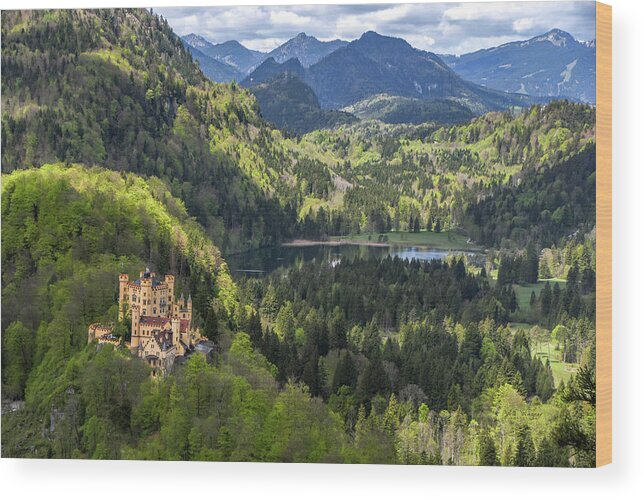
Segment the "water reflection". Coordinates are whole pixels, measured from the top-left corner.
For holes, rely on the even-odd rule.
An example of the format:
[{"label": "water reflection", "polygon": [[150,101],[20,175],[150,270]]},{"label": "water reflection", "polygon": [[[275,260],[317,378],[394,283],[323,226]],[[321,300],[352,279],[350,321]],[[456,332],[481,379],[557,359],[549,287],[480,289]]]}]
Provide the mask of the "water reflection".
[{"label": "water reflection", "polygon": [[[328,245],[316,245],[301,247],[284,246],[264,248],[228,256],[226,258],[229,268],[233,273],[259,276],[273,271],[277,269],[298,266],[305,262],[325,263],[335,266],[342,261],[352,260],[357,257],[364,258],[372,257],[383,258],[388,255],[395,256],[408,260],[415,259],[422,261],[428,261],[434,259],[442,259],[454,253],[447,250],[434,249],[410,246],[394,246],[388,247],[349,245],[328,246]],[[467,256],[471,257],[480,256],[479,254],[467,252]],[[459,255],[463,252],[454,252]]]}]

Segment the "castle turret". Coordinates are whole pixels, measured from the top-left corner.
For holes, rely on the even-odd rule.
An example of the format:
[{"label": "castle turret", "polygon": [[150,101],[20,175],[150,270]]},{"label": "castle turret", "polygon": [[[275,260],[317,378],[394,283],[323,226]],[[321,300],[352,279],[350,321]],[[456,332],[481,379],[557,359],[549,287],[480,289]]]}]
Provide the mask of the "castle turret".
[{"label": "castle turret", "polygon": [[138,305],[133,304],[131,308],[131,317],[132,321],[131,326],[131,349],[135,351],[138,347],[140,342],[140,323],[139,325],[140,317],[140,309]]},{"label": "castle turret", "polygon": [[168,310],[172,311],[172,306],[174,299],[174,287],[175,279],[173,275],[169,274],[168,273],[165,277],[165,283],[167,284],[168,288],[168,299],[167,303],[169,304]]},{"label": "castle turret", "polygon": [[181,343],[180,319],[177,315],[172,318],[172,343],[176,348],[178,355],[183,355],[184,353]]},{"label": "castle turret", "polygon": [[142,316],[152,315],[152,280],[149,268],[147,268],[140,279],[141,293],[140,297],[142,306],[141,311]]},{"label": "castle turret", "polygon": [[128,293],[127,286],[129,279],[128,274],[122,273],[119,276],[119,321],[123,320],[126,314],[127,310],[127,301]]},{"label": "castle turret", "polygon": [[191,321],[192,315],[192,302],[191,293],[188,297],[187,304],[187,317],[186,317],[188,321]]}]

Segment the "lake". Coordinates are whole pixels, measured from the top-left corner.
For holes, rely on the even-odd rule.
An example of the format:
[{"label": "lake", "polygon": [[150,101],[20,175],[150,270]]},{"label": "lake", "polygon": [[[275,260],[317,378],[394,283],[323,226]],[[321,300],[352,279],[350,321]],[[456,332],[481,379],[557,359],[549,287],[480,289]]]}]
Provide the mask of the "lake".
[{"label": "lake", "polygon": [[279,268],[286,268],[305,262],[312,261],[334,265],[341,261],[352,260],[357,257],[366,258],[370,257],[383,258],[389,255],[411,260],[429,261],[435,259],[442,259],[453,254],[466,254],[468,258],[481,259],[484,263],[484,255],[480,253],[455,251],[412,246],[373,246],[349,244],[332,245],[318,244],[304,246],[276,246],[230,255],[225,258],[232,273],[250,275],[255,274],[259,276],[273,271]]}]

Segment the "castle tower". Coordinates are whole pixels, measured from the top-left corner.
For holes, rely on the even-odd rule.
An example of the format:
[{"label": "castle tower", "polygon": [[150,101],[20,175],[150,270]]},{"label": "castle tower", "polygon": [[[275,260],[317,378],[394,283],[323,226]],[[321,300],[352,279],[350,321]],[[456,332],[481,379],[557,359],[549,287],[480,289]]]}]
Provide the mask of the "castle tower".
[{"label": "castle tower", "polygon": [[152,315],[152,280],[149,268],[146,268],[145,272],[141,274],[140,282],[141,284],[141,303],[142,307],[141,311],[141,315],[144,316]]},{"label": "castle tower", "polygon": [[140,310],[139,305],[133,304],[131,308],[131,317],[132,321],[131,330],[131,349],[134,350],[139,347],[140,339],[140,328],[139,324],[140,316]]},{"label": "castle tower", "polygon": [[119,276],[119,321],[123,320],[126,314],[127,304],[127,286],[129,279],[128,274],[122,273]]},{"label": "castle tower", "polygon": [[192,302],[191,293],[188,297],[187,304],[187,320],[190,321],[191,321],[192,315]]},{"label": "castle tower", "polygon": [[180,320],[178,316],[174,316],[172,319],[172,340],[173,344],[176,348],[180,356],[184,353],[180,344],[181,339],[180,324]]},{"label": "castle tower", "polygon": [[167,274],[165,277],[165,282],[168,287],[168,301],[167,299],[168,306],[168,310],[170,314],[173,309],[174,295],[174,289],[175,279],[172,274]]}]

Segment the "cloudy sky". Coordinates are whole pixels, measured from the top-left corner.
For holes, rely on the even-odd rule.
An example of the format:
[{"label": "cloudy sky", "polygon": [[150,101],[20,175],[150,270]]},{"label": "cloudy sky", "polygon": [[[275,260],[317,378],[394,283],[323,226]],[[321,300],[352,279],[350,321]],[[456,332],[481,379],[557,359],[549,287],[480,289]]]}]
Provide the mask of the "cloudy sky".
[{"label": "cloudy sky", "polygon": [[543,33],[555,27],[570,32],[577,40],[595,39],[595,3],[590,1],[562,2],[547,2],[433,3],[411,4],[310,5],[203,7],[154,8],[156,12],[167,18],[170,24],[179,35],[197,33],[215,43],[235,39],[252,49],[269,51],[302,31],[321,40],[342,39],[351,41],[370,29],[382,34],[404,38],[415,47],[439,53],[459,54],[498,45],[506,42],[526,39]]}]

